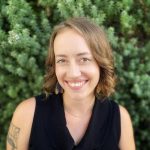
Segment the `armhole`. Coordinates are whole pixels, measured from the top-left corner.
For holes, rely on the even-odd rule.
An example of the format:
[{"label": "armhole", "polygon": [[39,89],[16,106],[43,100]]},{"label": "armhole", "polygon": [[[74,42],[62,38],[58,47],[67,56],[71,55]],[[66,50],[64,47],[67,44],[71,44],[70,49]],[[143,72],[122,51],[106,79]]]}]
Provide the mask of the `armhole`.
[{"label": "armhole", "polygon": [[34,97],[35,99],[35,109],[34,113],[33,118],[31,129],[29,141],[29,150],[32,150],[32,144],[34,141],[33,142],[34,136],[34,132],[36,127],[37,117],[38,111],[38,107],[42,102],[46,100],[46,97],[44,93],[41,94]]},{"label": "armhole", "polygon": [[37,96],[33,97],[35,98],[35,108],[34,112],[33,117],[31,128],[29,140],[29,150],[31,149],[32,145],[33,132],[35,127],[36,118],[37,106]]},{"label": "armhole", "polygon": [[118,146],[120,141],[121,135],[121,117],[120,110],[120,106],[118,104],[118,137],[117,142],[118,140]]},{"label": "armhole", "polygon": [[111,102],[113,106],[114,114],[114,118],[113,116],[114,120],[113,127],[114,132],[113,130],[115,138],[117,144],[119,145],[119,143],[121,135],[121,120],[120,116],[121,118],[120,112],[120,108],[118,104],[119,103],[114,102],[116,101],[111,100]]}]

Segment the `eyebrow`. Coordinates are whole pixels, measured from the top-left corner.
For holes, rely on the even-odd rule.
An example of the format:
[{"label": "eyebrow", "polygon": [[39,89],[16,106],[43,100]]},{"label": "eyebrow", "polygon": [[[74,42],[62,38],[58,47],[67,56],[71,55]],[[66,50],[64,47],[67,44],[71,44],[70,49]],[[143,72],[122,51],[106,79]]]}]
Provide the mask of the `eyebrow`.
[{"label": "eyebrow", "polygon": [[[77,53],[76,56],[77,56],[90,55],[91,55],[91,54],[87,52],[83,52],[81,53]],[[60,54],[56,55],[56,57],[67,57],[67,55],[63,54]]]}]

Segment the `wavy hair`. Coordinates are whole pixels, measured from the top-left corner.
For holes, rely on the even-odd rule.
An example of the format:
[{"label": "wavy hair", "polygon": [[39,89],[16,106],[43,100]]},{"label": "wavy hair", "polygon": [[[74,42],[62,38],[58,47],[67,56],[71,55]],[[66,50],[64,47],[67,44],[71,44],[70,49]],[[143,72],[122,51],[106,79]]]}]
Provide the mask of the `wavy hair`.
[{"label": "wavy hair", "polygon": [[51,36],[47,59],[46,60],[46,73],[44,77],[44,82],[43,89],[46,94],[53,93],[55,92],[56,84],[57,84],[57,80],[55,72],[55,64],[54,45],[54,41],[57,35],[63,30],[67,28],[72,29],[79,33],[85,40],[90,49],[93,56],[99,66],[100,70],[100,73],[99,82],[96,87],[95,91],[95,95],[97,96],[101,96],[106,97],[110,96],[115,90],[114,91],[116,81],[116,77],[114,71],[114,62],[113,57],[112,50],[108,41],[105,33],[102,28],[97,25],[89,20],[85,18],[71,18],[67,20],[54,27],[54,28],[53,32]]}]

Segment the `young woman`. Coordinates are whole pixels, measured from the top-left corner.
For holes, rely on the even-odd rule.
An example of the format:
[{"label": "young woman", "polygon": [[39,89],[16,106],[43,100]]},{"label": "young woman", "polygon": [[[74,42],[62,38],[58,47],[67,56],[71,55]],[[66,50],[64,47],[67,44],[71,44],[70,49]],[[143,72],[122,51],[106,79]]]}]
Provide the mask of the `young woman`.
[{"label": "young woman", "polygon": [[114,71],[112,51],[103,30],[98,26],[84,18],[72,18],[60,24],[54,28],[54,31],[51,37],[50,46],[46,63],[47,73],[45,76],[44,89],[44,94],[42,94],[24,101],[17,107],[14,113],[7,137],[7,150],[29,150],[27,149],[36,150],[120,150],[135,150],[135,145],[131,120],[127,110],[108,98],[114,92],[115,82],[115,76]]}]

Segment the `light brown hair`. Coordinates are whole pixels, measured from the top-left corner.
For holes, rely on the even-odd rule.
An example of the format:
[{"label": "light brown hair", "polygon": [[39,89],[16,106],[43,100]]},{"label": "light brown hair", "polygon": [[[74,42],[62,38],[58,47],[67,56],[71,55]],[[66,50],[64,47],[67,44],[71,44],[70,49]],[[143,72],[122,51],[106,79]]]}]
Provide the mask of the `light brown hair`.
[{"label": "light brown hair", "polygon": [[44,83],[43,88],[44,92],[49,93],[54,93],[55,91],[57,80],[55,72],[55,64],[54,45],[54,41],[56,36],[63,30],[67,28],[72,29],[78,32],[85,40],[91,51],[93,56],[98,64],[100,69],[100,75],[99,82],[95,90],[95,94],[96,96],[100,96],[107,97],[114,92],[115,83],[114,64],[113,59],[112,50],[105,34],[102,28],[85,18],[72,18],[63,22],[56,26],[55,27],[53,32],[51,36],[49,49],[48,54],[46,61],[46,74],[44,77]]}]

